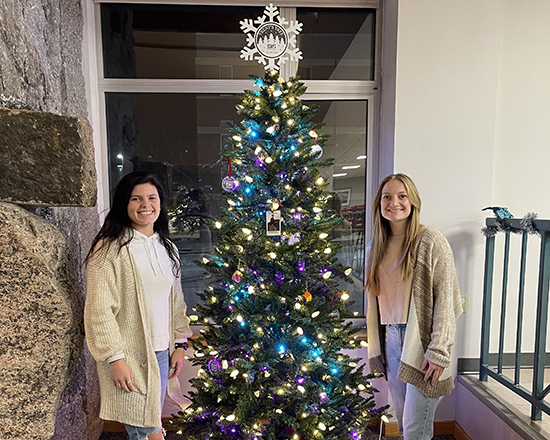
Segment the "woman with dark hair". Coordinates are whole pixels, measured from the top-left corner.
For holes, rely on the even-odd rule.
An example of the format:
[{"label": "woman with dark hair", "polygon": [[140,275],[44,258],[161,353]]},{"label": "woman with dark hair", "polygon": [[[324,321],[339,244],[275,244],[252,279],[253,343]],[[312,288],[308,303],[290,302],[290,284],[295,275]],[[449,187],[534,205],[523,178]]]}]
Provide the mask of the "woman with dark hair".
[{"label": "woman with dark hair", "polygon": [[461,300],[451,247],[443,234],[434,228],[421,225],[419,221],[421,202],[417,188],[409,177],[403,174],[391,174],[381,182],[372,204],[374,237],[369,245],[367,264],[367,326],[369,345],[369,361],[371,372],[386,374],[399,428],[406,440],[432,440],[435,410],[440,397],[450,393],[454,386],[451,368],[451,347],[454,343],[456,318],[462,313]]},{"label": "woman with dark hair", "polygon": [[[93,242],[87,257],[87,294],[84,319],[88,348],[96,361],[100,384],[101,404],[100,417],[105,420],[114,420],[124,424],[131,440],[162,440],[161,413],[168,380],[177,376],[183,366],[187,339],[191,334],[180,282],[180,265],[177,249],[169,239],[168,218],[164,205],[164,195],[160,182],[153,174],[139,171],[124,176],[115,190],[111,208],[101,229]],[[174,371],[169,375],[170,367]]]}]

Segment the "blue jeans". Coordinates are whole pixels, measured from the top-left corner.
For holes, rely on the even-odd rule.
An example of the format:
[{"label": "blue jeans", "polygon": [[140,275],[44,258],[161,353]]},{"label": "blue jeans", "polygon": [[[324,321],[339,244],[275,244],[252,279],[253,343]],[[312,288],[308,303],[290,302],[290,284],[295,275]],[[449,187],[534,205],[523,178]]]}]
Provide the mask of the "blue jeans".
[{"label": "blue jeans", "polygon": [[387,363],[387,375],[388,385],[392,399],[399,428],[404,436],[404,440],[431,440],[433,436],[433,426],[435,411],[439,398],[430,398],[421,393],[417,388],[410,384],[405,383],[396,378],[402,352],[406,329],[406,324],[391,324],[386,326],[385,344]]},{"label": "blue jeans", "polygon": [[[168,382],[170,354],[168,349],[163,351],[155,352],[160,371],[161,381],[161,411],[163,406]],[[146,440],[148,435],[159,432],[162,428],[161,426],[155,427],[139,427],[131,425],[125,425],[126,430],[130,440]]]}]

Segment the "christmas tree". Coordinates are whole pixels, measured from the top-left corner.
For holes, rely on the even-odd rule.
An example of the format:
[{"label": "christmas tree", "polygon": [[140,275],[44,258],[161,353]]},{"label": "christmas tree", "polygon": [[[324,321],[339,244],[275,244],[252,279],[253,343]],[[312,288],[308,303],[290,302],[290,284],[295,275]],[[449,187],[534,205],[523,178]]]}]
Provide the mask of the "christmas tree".
[{"label": "christmas tree", "polygon": [[245,92],[236,110],[246,118],[238,125],[232,126],[232,148],[224,153],[229,163],[230,178],[224,179],[224,188],[229,190],[223,216],[209,225],[221,235],[215,251],[199,264],[216,277],[218,283],[200,295],[203,304],[196,307],[205,328],[193,343],[195,350],[192,363],[200,367],[197,378],[192,379],[191,405],[167,427],[178,430],[189,439],[290,439],[295,440],[356,439],[372,419],[381,417],[387,408],[375,408],[374,389],[368,381],[376,376],[363,374],[363,364],[343,352],[365,346],[357,337],[358,328],[352,326],[347,308],[348,292],[338,290],[337,277],[350,282],[351,269],[338,263],[336,255],[340,245],[330,242],[330,231],[342,220],[328,205],[327,180],[321,176],[321,170],[331,165],[332,159],[317,160],[327,138],[311,120],[317,109],[303,104],[299,98],[307,88],[296,79],[285,80],[273,69],[262,78],[252,77],[259,89]]}]

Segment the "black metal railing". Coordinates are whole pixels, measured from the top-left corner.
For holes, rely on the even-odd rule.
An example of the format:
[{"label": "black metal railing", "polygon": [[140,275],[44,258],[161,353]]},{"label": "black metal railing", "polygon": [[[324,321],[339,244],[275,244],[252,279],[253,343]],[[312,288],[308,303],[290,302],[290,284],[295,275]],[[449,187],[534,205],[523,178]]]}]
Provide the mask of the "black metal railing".
[{"label": "black metal railing", "polygon": [[[500,229],[505,234],[502,267],[502,282],[500,316],[498,340],[498,352],[496,356],[496,365],[489,366],[489,356],[493,359],[495,354],[490,352],[490,337],[492,306],[493,297],[497,301],[497,292],[493,292],[493,285],[495,262],[495,235],[489,235],[486,240],[481,346],[480,371],[480,381],[487,381],[489,376],[531,403],[531,420],[541,420],[543,412],[550,415],[550,405],[544,400],[550,391],[550,386],[544,387],[544,375],[546,363],[546,350],[549,296],[550,270],[550,220],[533,220],[531,224],[540,233],[540,237],[532,235],[532,239],[540,240],[540,252],[538,264],[538,282],[536,304],[536,317],[534,333],[534,353],[522,353],[522,339],[524,332],[524,307],[526,296],[526,269],[529,234],[525,227],[524,220],[511,218],[503,220],[489,217],[486,221],[487,228]],[[519,284],[517,300],[517,310],[515,340],[514,380],[503,374],[503,360],[505,356],[504,350],[506,315],[507,310],[511,304],[508,293],[510,262],[510,235],[514,232],[521,234],[521,248],[519,260]],[[533,368],[532,390],[530,390],[520,384],[520,368]],[[525,362],[526,357],[534,360]]]}]

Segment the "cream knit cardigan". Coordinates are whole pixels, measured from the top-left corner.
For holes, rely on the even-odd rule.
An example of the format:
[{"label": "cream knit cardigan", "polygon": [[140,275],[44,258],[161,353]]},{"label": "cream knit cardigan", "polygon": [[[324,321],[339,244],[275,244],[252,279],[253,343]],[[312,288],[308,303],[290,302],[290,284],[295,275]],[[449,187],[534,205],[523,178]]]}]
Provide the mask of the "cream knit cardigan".
[{"label": "cream knit cardigan", "polygon": [[[419,243],[417,258],[413,273],[411,299],[402,357],[396,377],[402,381],[413,385],[428,397],[440,397],[450,393],[454,386],[451,366],[451,347],[455,340],[456,319],[462,312],[461,300],[452,251],[448,242],[441,232],[431,227],[425,227],[425,232]],[[380,325],[377,297],[367,291],[367,322],[369,362],[371,372],[385,373],[384,332],[386,327]],[[444,368],[441,378],[434,386],[423,380],[424,374],[420,369],[424,359]]]},{"label": "cream knit cardigan", "polygon": [[[160,390],[160,374],[151,340],[151,331],[147,314],[142,283],[128,246],[124,246],[119,251],[119,244],[115,242],[109,246],[98,243],[99,249],[87,263],[87,293],[84,318],[86,336],[88,347],[97,364],[101,399],[100,418],[142,427],[154,427],[161,426]],[[174,341],[184,339],[192,335],[189,324],[179,276],[175,278],[170,297],[170,319],[169,326],[171,338],[170,353],[174,351]],[[124,352],[126,362],[131,367],[134,377],[134,392],[128,393],[116,388],[111,381],[107,358]]]}]

